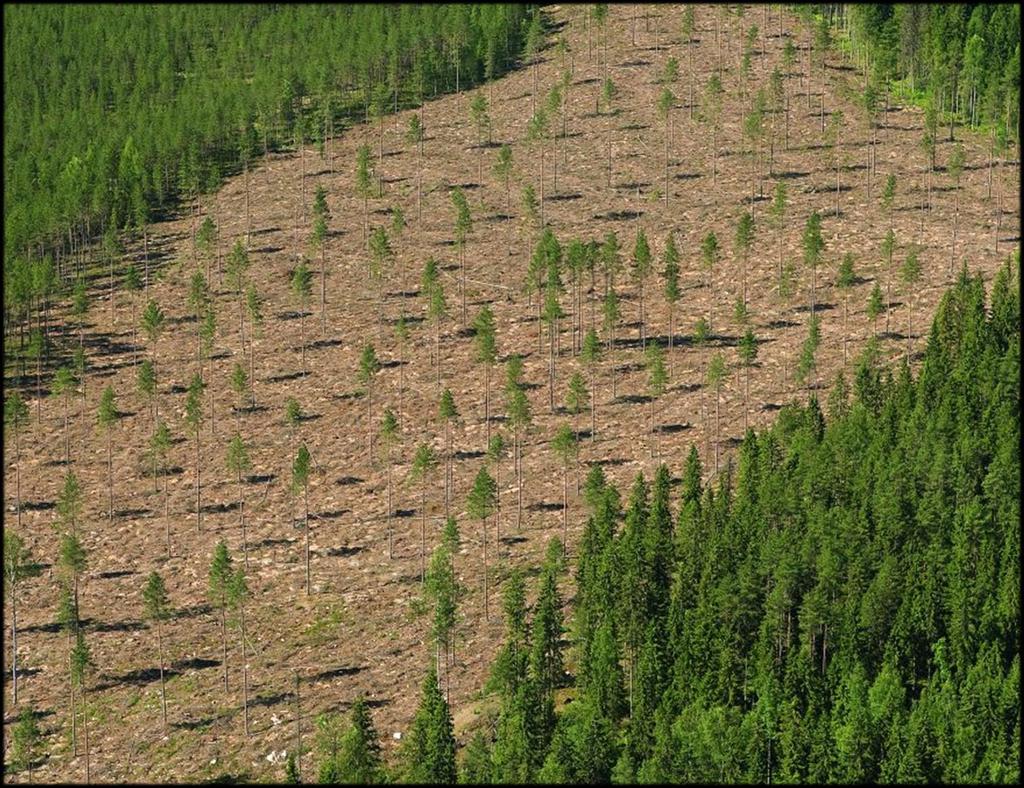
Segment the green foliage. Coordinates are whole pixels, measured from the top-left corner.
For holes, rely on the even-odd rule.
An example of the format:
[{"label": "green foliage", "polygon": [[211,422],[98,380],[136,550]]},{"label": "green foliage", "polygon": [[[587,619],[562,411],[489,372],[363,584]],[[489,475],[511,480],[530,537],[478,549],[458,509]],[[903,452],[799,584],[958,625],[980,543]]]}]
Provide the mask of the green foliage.
[{"label": "green foliage", "polygon": [[486,519],[494,512],[497,504],[497,485],[485,466],[479,469],[467,500],[467,512],[471,518],[481,520]]},{"label": "green foliage", "polygon": [[457,778],[455,755],[456,744],[448,705],[439,689],[436,673],[432,665],[424,681],[422,699],[413,721],[411,730],[402,748],[403,781],[416,783],[454,783]]},{"label": "green foliage", "polygon": [[154,621],[163,621],[170,617],[171,612],[169,599],[163,579],[158,572],[154,571],[149,576],[143,590],[143,600],[146,617]]},{"label": "green foliage", "polygon": [[24,707],[11,730],[11,737],[9,761],[13,772],[31,771],[33,765],[39,757],[41,746],[41,732],[36,719],[35,709]]}]

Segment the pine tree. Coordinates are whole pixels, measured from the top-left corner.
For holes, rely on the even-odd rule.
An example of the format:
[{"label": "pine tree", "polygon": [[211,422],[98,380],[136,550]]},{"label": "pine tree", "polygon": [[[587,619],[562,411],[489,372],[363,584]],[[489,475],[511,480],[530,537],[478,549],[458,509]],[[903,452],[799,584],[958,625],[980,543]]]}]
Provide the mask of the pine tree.
[{"label": "pine tree", "polygon": [[109,501],[109,520],[113,521],[113,477],[112,454],[112,428],[119,417],[113,387],[109,385],[102,394],[97,413],[97,423],[107,436],[108,481]]},{"label": "pine tree", "polygon": [[709,232],[702,241],[701,248],[702,264],[707,273],[708,278],[705,286],[711,289],[712,292],[709,301],[708,331],[711,332],[712,328],[714,313],[714,270],[719,258],[719,247],[717,238],[714,232]]},{"label": "pine tree", "polygon": [[715,458],[715,473],[719,471],[719,452],[721,440],[720,435],[720,411],[721,389],[728,375],[728,372],[725,361],[721,353],[716,353],[710,363],[707,373],[707,383],[715,389],[716,399],[716,435]]},{"label": "pine tree", "polygon": [[328,234],[328,222],[331,216],[326,200],[326,192],[322,185],[318,185],[316,189],[313,207],[314,222],[310,240],[310,247],[313,252],[319,252],[321,263],[320,277],[321,281],[320,303],[321,309],[321,334],[325,333],[326,329],[326,242]]},{"label": "pine tree", "polygon": [[4,533],[3,566],[5,591],[11,602],[12,693],[13,703],[18,704],[17,643],[17,594],[19,585],[23,580],[40,574],[40,568],[33,560],[30,549],[25,546],[21,538],[14,532],[5,528]]},{"label": "pine tree", "polygon": [[248,567],[248,553],[244,509],[245,504],[243,483],[242,478],[243,474],[251,470],[252,465],[247,448],[239,433],[236,433],[228,445],[225,462],[228,471],[236,476],[239,494],[239,502],[240,524],[243,542],[243,554],[246,567]]},{"label": "pine tree", "polygon": [[228,693],[227,629],[227,611],[230,604],[231,587],[233,576],[232,560],[225,541],[221,539],[215,547],[208,576],[208,595],[212,606],[220,611],[223,654],[223,671],[225,693]]},{"label": "pine tree", "polygon": [[743,269],[742,302],[745,308],[747,301],[747,272],[750,249],[754,240],[754,231],[755,225],[752,213],[746,211],[740,218],[737,227],[735,241],[736,250],[743,256]]},{"label": "pine tree", "polygon": [[633,277],[639,286],[640,334],[641,348],[646,349],[646,331],[644,313],[644,292],[646,280],[650,273],[652,258],[648,242],[642,229],[638,229],[633,254]]},{"label": "pine tree", "polygon": [[577,442],[579,441],[579,435],[578,416],[587,406],[590,399],[583,376],[578,370],[573,375],[569,382],[566,397],[566,407],[573,416],[573,423],[574,437]]},{"label": "pine tree", "polygon": [[783,254],[783,232],[786,223],[787,191],[785,182],[780,180],[776,184],[771,205],[768,210],[776,230],[778,253],[778,277],[782,278]]},{"label": "pine tree", "polygon": [[489,594],[487,564],[487,518],[495,511],[497,500],[497,486],[485,467],[481,467],[477,475],[467,500],[467,511],[470,517],[481,521],[483,551],[484,603],[485,620],[489,620]]},{"label": "pine tree", "polygon": [[679,267],[680,255],[675,243],[674,232],[670,232],[662,256],[662,262],[664,266],[662,273],[665,280],[664,289],[664,295],[669,311],[668,342],[668,357],[669,371],[671,371],[671,361],[674,344],[674,318],[675,308],[681,296],[681,291],[679,283]]},{"label": "pine tree", "polygon": [[298,303],[300,314],[300,340],[302,348],[302,368],[303,376],[308,375],[306,364],[306,346],[304,330],[305,309],[311,294],[312,280],[312,273],[303,260],[294,270],[291,279],[291,290]]},{"label": "pine tree", "polygon": [[305,535],[305,558],[306,592],[307,596],[311,593],[310,572],[310,553],[308,505],[308,486],[310,471],[310,453],[303,442],[299,447],[292,466],[291,483],[291,493],[296,496],[301,487],[303,494],[303,524]]},{"label": "pine tree", "polygon": [[420,507],[421,523],[420,555],[421,573],[421,582],[424,581],[425,574],[426,510],[426,490],[428,474],[437,466],[438,462],[430,445],[426,443],[420,443],[415,453],[410,471],[410,481],[420,481],[421,501]]},{"label": "pine tree", "polygon": [[901,269],[901,278],[908,287],[906,297],[908,309],[907,354],[908,361],[911,355],[912,347],[912,311],[913,289],[921,276],[921,267],[918,259],[917,250],[913,249],[908,255]]},{"label": "pine tree", "polygon": [[744,432],[747,431],[749,424],[748,418],[749,410],[749,386],[750,370],[756,361],[758,353],[758,341],[754,335],[752,330],[748,327],[744,335],[739,344],[739,355],[741,363],[745,370],[744,393]]},{"label": "pine tree", "polygon": [[36,712],[31,706],[22,709],[17,722],[12,728],[11,735],[10,765],[13,772],[28,771],[28,783],[33,783],[33,771],[34,765],[39,756],[41,741],[41,732],[36,720]]},{"label": "pine tree", "polygon": [[835,285],[843,292],[844,300],[844,325],[843,356],[845,365],[847,360],[848,328],[849,294],[857,279],[853,264],[853,254],[847,251],[840,265]]},{"label": "pine tree", "polygon": [[152,356],[154,404],[154,418],[159,418],[159,401],[157,385],[158,377],[156,343],[162,333],[166,320],[164,313],[155,301],[150,300],[142,313],[141,320],[141,326],[144,334],[150,345],[150,351]]},{"label": "pine tree", "polygon": [[387,513],[388,553],[389,559],[393,559],[393,536],[391,519],[393,510],[392,497],[392,451],[395,445],[401,441],[399,422],[391,409],[385,409],[381,424],[381,441],[385,454],[385,463],[387,467]]},{"label": "pine tree", "polygon": [[56,507],[59,525],[69,527],[72,533],[77,533],[77,523],[81,517],[83,505],[83,493],[77,477],[73,470],[68,470],[64,477],[64,483],[57,498]]},{"label": "pine tree", "polygon": [[892,270],[893,256],[897,246],[897,239],[891,227],[886,234],[882,244],[882,252],[887,259],[886,307],[886,333],[889,333],[889,326],[892,302],[892,286],[893,274]]},{"label": "pine tree", "polygon": [[512,150],[508,144],[502,144],[498,151],[493,169],[494,175],[505,183],[506,191],[506,213],[510,213],[510,182],[514,169]]},{"label": "pine tree", "polygon": [[373,445],[372,406],[374,382],[377,374],[382,367],[372,344],[366,344],[363,348],[360,357],[358,375],[358,381],[363,387],[363,391],[367,404],[367,423],[368,461],[373,463]]},{"label": "pine tree", "polygon": [[202,422],[202,393],[205,387],[201,377],[197,372],[193,377],[189,387],[185,407],[185,420],[195,439],[196,459],[196,472],[195,479],[197,530],[201,530],[201,473],[200,450],[200,429]]},{"label": "pine tree", "polygon": [[459,589],[454,572],[453,554],[448,544],[442,543],[433,553],[429,568],[424,579],[424,590],[426,598],[433,602],[434,614],[431,626],[431,634],[435,647],[435,669],[439,676],[442,668],[442,653],[444,656],[445,684],[447,697],[450,684],[448,656],[453,647],[453,633],[456,621],[457,604]]},{"label": "pine tree", "polygon": [[563,470],[563,500],[562,504],[563,546],[567,545],[568,480],[569,468],[576,463],[578,452],[578,445],[574,431],[570,424],[563,424],[557,431],[551,442],[553,450],[562,462]]},{"label": "pine tree", "polygon": [[654,342],[646,352],[646,364],[648,372],[648,394],[650,401],[650,423],[651,441],[650,450],[652,459],[657,453],[656,443],[658,430],[655,424],[655,411],[658,400],[665,392],[668,380],[668,376],[665,365],[665,354],[658,343]]},{"label": "pine tree", "polygon": [[497,357],[496,336],[493,313],[488,305],[484,305],[474,321],[474,338],[476,346],[476,359],[484,365],[485,378],[484,391],[484,401],[485,405],[484,418],[486,429],[486,440],[489,444],[491,438],[489,409],[490,377],[491,369],[496,361]]},{"label": "pine tree", "polygon": [[250,336],[249,387],[251,399],[250,408],[254,411],[256,407],[255,386],[256,381],[255,372],[255,339],[260,336],[264,319],[262,310],[263,300],[254,286],[250,284],[246,291],[246,308],[250,322]]},{"label": "pine tree", "polygon": [[170,520],[168,511],[167,457],[171,444],[171,438],[170,431],[161,419],[157,424],[153,434],[150,439],[148,451],[151,461],[154,480],[154,488],[156,488],[158,476],[164,475],[164,488],[163,493],[164,509],[165,535],[168,555],[170,555],[171,548],[170,529]]},{"label": "pine tree", "polygon": [[876,280],[870,295],[866,312],[868,317],[872,322],[872,328],[873,334],[877,336],[877,318],[885,308],[882,298],[880,283]]},{"label": "pine tree", "polygon": [[87,685],[89,676],[95,667],[82,629],[77,629],[76,634],[76,642],[70,658],[72,685],[81,692],[83,712],[84,738],[86,765],[85,783],[91,782],[91,771],[88,727],[89,715],[87,699]]},{"label": "pine tree", "polygon": [[596,371],[601,358],[600,342],[593,326],[587,333],[582,344],[581,359],[588,369],[590,375],[592,396],[591,401],[591,411],[592,421],[590,438],[593,443],[596,435],[596,404],[597,400],[596,391]]},{"label": "pine tree", "polygon": [[450,390],[446,388],[442,393],[439,404],[438,419],[444,424],[445,432],[445,459],[446,463],[445,476],[445,517],[450,516],[450,499],[454,488],[453,473],[452,425],[459,420],[459,414]]},{"label": "pine tree", "polygon": [[227,593],[227,604],[233,611],[237,611],[237,618],[233,617],[232,624],[238,627],[243,677],[243,715],[245,736],[249,736],[248,686],[248,663],[246,657],[245,603],[250,594],[246,581],[244,569],[240,568],[229,575]]},{"label": "pine tree", "polygon": [[156,624],[158,644],[160,683],[161,681],[161,700],[163,723],[167,726],[167,710],[164,671],[164,663],[162,633],[163,622],[169,618],[171,613],[169,600],[164,582],[159,573],[154,571],[149,576],[143,590],[143,598],[146,616]]},{"label": "pine tree", "polygon": [[22,427],[29,420],[29,412],[28,407],[18,391],[14,391],[6,397],[4,409],[4,423],[8,431],[13,431],[15,439],[15,466],[17,525],[20,530],[22,523],[22,516],[20,474],[21,465],[20,458],[20,436]]},{"label": "pine tree", "polygon": [[812,269],[812,284],[810,306],[811,315],[814,316],[815,305],[816,271],[821,259],[825,244],[821,234],[821,217],[816,211],[808,218],[802,238],[802,243],[804,262]]}]

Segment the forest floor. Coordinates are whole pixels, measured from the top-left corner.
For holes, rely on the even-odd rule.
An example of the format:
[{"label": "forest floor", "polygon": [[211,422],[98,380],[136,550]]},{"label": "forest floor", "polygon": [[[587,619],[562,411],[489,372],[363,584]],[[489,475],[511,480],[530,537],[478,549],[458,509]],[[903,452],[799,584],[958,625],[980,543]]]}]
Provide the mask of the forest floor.
[{"label": "forest floor", "polygon": [[[537,567],[551,538],[562,534],[562,468],[548,442],[569,414],[548,409],[548,348],[539,349],[534,309],[521,292],[535,231],[522,222],[521,187],[532,182],[540,198],[540,145],[525,142],[527,120],[563,71],[553,41],[564,35],[573,72],[566,108],[566,137],[545,142],[544,215],[561,243],[618,232],[625,269],[616,281],[624,315],[597,379],[597,435],[580,446],[580,477],[596,462],[621,489],[663,460],[678,478],[691,443],[702,450],[705,470],[714,471],[714,393],[701,385],[705,359],[722,350],[731,372],[720,395],[722,460],[732,455],[744,432],[744,379],[736,345],[744,330],[731,317],[742,279],[732,239],[752,188],[743,116],[792,36],[799,53],[785,80],[790,105],[788,146],[775,145],[774,171],[755,206],[756,239],[748,262],[748,306],[759,353],[749,377],[749,425],[764,428],[783,404],[808,397],[792,378],[808,326],[810,271],[802,262],[801,236],[808,215],[820,210],[826,247],[816,281],[822,340],[816,364],[822,402],[840,369],[847,375],[873,329],[865,310],[875,280],[887,281],[880,245],[890,222],[879,201],[887,174],[897,175],[893,305],[882,354],[893,361],[906,352],[908,327],[914,352],[922,350],[938,300],[963,262],[989,280],[1019,239],[1019,162],[997,163],[989,195],[988,138],[957,128],[968,157],[960,188],[957,245],[952,254],[955,190],[943,167],[953,147],[942,132],[928,211],[921,110],[892,105],[877,138],[877,168],[868,191],[869,126],[854,100],[863,77],[833,52],[824,73],[824,108],[844,111],[839,217],[835,217],[836,177],[819,125],[819,67],[805,79],[809,33],[790,16],[772,16],[754,51],[752,89],[739,99],[741,37],[751,23],[765,28],[761,9],[719,19],[725,98],[713,181],[709,129],[688,113],[690,61],[679,36],[679,6],[610,6],[606,48],[595,28],[591,57],[580,5],[548,8],[556,27],[538,65],[513,72],[482,91],[491,99],[492,145],[481,146],[469,116],[469,92],[431,100],[422,111],[427,132],[422,158],[404,138],[411,110],[385,119],[381,161],[377,125],[357,126],[329,144],[329,162],[313,151],[273,154],[251,171],[251,279],[265,298],[266,325],[256,340],[256,410],[237,410],[228,375],[241,356],[237,301],[211,262],[219,325],[201,430],[203,528],[194,512],[195,445],[184,424],[185,387],[196,370],[195,325],[185,298],[193,265],[189,213],[152,227],[151,250],[158,271],[150,290],[170,322],[154,349],[137,336],[138,353],[158,358],[159,408],[176,437],[167,478],[173,550],[165,554],[163,495],[154,493],[144,454],[154,424],[136,389],[130,300],[120,291],[109,304],[106,276],[96,274],[85,340],[91,363],[86,400],[72,403],[72,461],[86,494],[80,533],[90,561],[80,587],[82,613],[97,668],[89,689],[92,776],[104,782],[281,778],[275,754],[295,749],[294,670],[301,678],[302,736],[310,744],[319,712],[346,710],[359,693],[365,694],[389,759],[410,723],[433,652],[419,578],[420,486],[406,482],[416,444],[428,440],[443,457],[433,343],[417,284],[428,256],[442,264],[451,317],[441,325],[441,375],[463,418],[454,428],[454,508],[463,535],[456,571],[464,587],[450,699],[460,744],[480,716],[480,691],[502,636],[500,587],[511,566]],[[66,640],[54,622],[57,588],[55,502],[63,477],[63,410],[55,398],[37,404],[32,374],[23,381],[33,420],[21,444],[22,534],[44,567],[42,578],[26,581],[18,599],[21,693],[42,715],[46,757],[34,775],[40,781],[83,781],[84,754],[71,755]],[[486,302],[494,309],[500,360],[522,353],[534,420],[524,444],[523,528],[515,525],[516,491],[510,456],[499,462],[501,546],[489,554],[490,618],[484,621],[481,526],[465,514],[467,493],[484,458],[483,372],[461,319],[449,186],[464,188],[475,220],[466,249],[468,322]],[[246,609],[251,737],[242,730],[242,672],[237,633],[229,633],[229,693],[223,689],[220,621],[207,603],[207,573],[215,543],[226,538],[236,562],[242,558],[237,485],[224,466],[225,447],[237,428],[249,445],[254,468],[244,487],[252,598]],[[647,373],[639,346],[639,291],[627,273],[637,228],[648,235],[656,261],[644,294],[648,339],[667,345],[668,319],[659,260],[670,229],[681,253],[682,298],[677,306],[668,390],[656,405],[658,457],[651,459]],[[390,222],[389,208],[400,204],[408,222],[386,280],[383,326],[363,240],[363,205],[354,188],[356,148],[366,142],[383,183],[383,198],[369,199],[369,226]],[[327,246],[326,331],[320,331],[319,258],[312,257],[313,297],[302,311],[289,291],[290,274],[308,247],[311,202],[317,184],[325,187],[332,216]],[[165,629],[169,728],[161,724],[155,631],[143,621],[141,588],[151,570],[162,573],[177,614]],[[385,405],[398,411],[403,438],[394,455],[394,559],[387,556],[385,463],[368,457],[367,426],[377,431]],[[246,229],[245,177],[233,177],[202,207],[220,227],[222,257]],[[291,463],[302,440],[316,461],[309,491],[313,593],[305,593],[301,499],[289,494]],[[778,238],[766,212],[778,178],[789,186],[781,253],[796,264],[797,291],[789,300],[777,296]],[[716,62],[716,8],[701,5],[693,44],[694,94],[700,97]],[[664,199],[664,123],[655,109],[664,63],[674,55],[681,64],[669,148],[669,199]],[[115,517],[107,518],[107,442],[94,424],[99,395],[113,384],[121,416],[113,434]],[[585,368],[572,352],[571,317],[562,321],[554,402],[561,407],[571,373]],[[360,350],[371,341],[383,363],[368,409],[357,379]],[[428,550],[437,544],[443,516],[440,468],[428,489]],[[850,251],[857,271],[844,333],[844,297],[833,285],[839,260]],[[491,172],[498,147],[510,143],[515,163],[510,211],[504,185]],[[700,240],[713,229],[723,252],[709,288],[700,265]],[[910,293],[896,275],[912,244],[918,247],[923,277]],[[586,514],[570,480],[568,544],[574,556]],[[15,466],[9,441],[4,468],[6,525],[15,524]],[[492,431],[504,427],[503,364],[491,376]],[[712,340],[703,354],[691,345],[694,323],[713,308]],[[293,395],[307,415],[293,436],[283,422],[283,403]],[[619,87],[611,115],[594,111],[605,74]],[[393,325],[403,308],[413,328],[401,363]],[[73,340],[77,331],[63,304],[53,318]],[[304,329],[310,375],[301,375],[300,335]],[[10,692],[10,656],[4,650],[5,692]],[[612,187],[607,182],[608,138],[612,145]],[[309,754],[301,762],[307,777],[317,767]],[[584,291],[584,330],[592,317]]]}]

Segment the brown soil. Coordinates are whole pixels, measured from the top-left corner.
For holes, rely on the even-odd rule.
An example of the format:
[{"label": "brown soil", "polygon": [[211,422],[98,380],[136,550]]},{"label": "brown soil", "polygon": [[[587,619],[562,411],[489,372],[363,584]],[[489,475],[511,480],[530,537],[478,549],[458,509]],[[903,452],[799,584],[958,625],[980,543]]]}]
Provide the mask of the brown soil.
[{"label": "brown soil", "polygon": [[[300,327],[288,279],[310,236],[309,210],[296,228],[301,168],[297,154],[273,155],[251,174],[251,277],[266,299],[266,326],[256,342],[256,397],[263,410],[233,415],[229,375],[241,351],[236,303],[212,267],[220,323],[202,433],[204,515],[200,532],[194,512],[194,445],[183,424],[184,389],[196,368],[194,331],[185,299],[192,255],[188,215],[153,227],[152,247],[163,263],[151,292],[173,323],[153,349],[159,359],[160,409],[181,441],[172,448],[169,482],[173,555],[165,557],[162,501],[143,469],[152,420],[136,392],[132,354],[96,343],[131,343],[130,303],[118,293],[111,321],[105,278],[98,279],[86,338],[93,348],[84,417],[72,419],[73,464],[87,494],[82,538],[90,559],[80,600],[98,673],[91,681],[92,778],[107,781],[198,780],[227,774],[274,780],[284,772],[266,756],[295,747],[293,669],[302,676],[303,742],[310,743],[317,713],[346,709],[357,693],[366,693],[388,757],[399,746],[392,733],[407,730],[432,653],[428,615],[414,612],[419,586],[419,487],[405,482],[416,443],[426,439],[443,453],[430,325],[415,324],[406,350],[403,440],[395,465],[395,558],[387,560],[385,465],[367,460],[367,409],[356,379],[360,347],[371,341],[384,362],[396,361],[399,349],[389,324],[379,333],[376,295],[362,238],[362,201],[354,193],[355,148],[366,141],[377,154],[377,127],[358,127],[332,143],[330,163],[306,150],[306,204],[323,183],[333,216],[328,247],[327,332],[319,330],[319,260],[305,323],[309,377],[300,377]],[[463,417],[455,432],[454,506],[464,538],[456,569],[465,588],[450,697],[460,739],[479,715],[476,698],[501,637],[500,585],[509,565],[537,565],[550,538],[561,535],[562,468],[547,443],[567,415],[548,411],[547,350],[538,350],[534,311],[520,291],[529,255],[519,196],[524,183],[539,185],[539,147],[524,141],[535,75],[526,67],[493,86],[493,142],[512,144],[516,167],[511,214],[505,219],[505,187],[490,173],[497,147],[481,150],[469,119],[468,94],[441,97],[425,107],[422,218],[417,211],[416,182],[421,160],[404,139],[409,111],[386,120],[383,163],[384,198],[370,200],[370,226],[388,221],[387,208],[400,204],[409,222],[386,282],[386,320],[425,314],[422,299],[413,295],[428,256],[442,262],[451,317],[441,328],[442,376]],[[704,449],[705,467],[713,469],[713,434],[702,426],[701,356],[689,345],[694,323],[714,303],[713,342],[731,365],[720,403],[723,462],[743,433],[743,379],[735,342],[743,332],[730,317],[742,281],[732,239],[752,185],[741,120],[750,99],[738,99],[741,30],[764,23],[761,9],[722,20],[724,105],[716,187],[711,180],[709,130],[687,116],[688,58],[678,39],[679,6],[639,6],[634,47],[631,7],[610,7],[608,62],[589,57],[582,5],[550,8],[573,53],[566,140],[545,143],[545,214],[560,242],[618,232],[627,265],[637,228],[644,227],[658,262],[670,229],[682,254],[683,298],[677,307],[670,387],[658,405],[660,458],[678,475],[691,442]],[[873,329],[864,312],[875,277],[886,277],[879,247],[889,223],[878,202],[887,173],[896,173],[897,271],[911,243],[919,244],[923,276],[913,295],[913,345],[919,352],[939,298],[948,286],[954,193],[943,170],[933,175],[931,211],[925,211],[922,112],[895,106],[878,136],[877,173],[867,195],[867,124],[845,90],[862,88],[861,75],[832,55],[826,72],[825,109],[843,108],[846,119],[840,219],[834,218],[835,182],[819,128],[816,67],[809,110],[802,85],[808,34],[787,15],[782,24],[800,50],[786,84],[791,104],[789,149],[776,148],[775,171],[786,178],[790,198],[783,253],[797,264],[798,293],[785,304],[775,294],[778,247],[765,219],[769,200],[756,202],[757,236],[749,267],[749,308],[760,347],[750,378],[750,426],[765,427],[784,402],[807,397],[792,375],[806,332],[810,273],[801,262],[800,236],[808,214],[821,210],[826,248],[816,291],[822,332],[817,379],[829,383],[854,360]],[[64,474],[61,403],[47,400],[22,442],[23,535],[47,568],[19,592],[21,699],[42,711],[46,755],[35,778],[50,781],[83,781],[85,756],[70,753],[65,639],[54,627],[57,543],[53,505]],[[460,318],[450,185],[463,184],[475,219],[467,248],[469,321],[486,301],[496,315],[500,357],[523,353],[534,422],[525,445],[524,529],[516,531],[512,459],[501,462],[501,535],[514,536],[495,561],[491,518],[491,617],[483,621],[480,525],[465,516],[465,500],[484,448],[482,372]],[[639,472],[651,473],[646,377],[639,348],[637,290],[625,270],[618,281],[623,313],[613,360],[604,362],[598,385],[597,439],[582,443],[581,464],[602,462],[611,481],[624,486]],[[205,606],[209,556],[220,538],[242,559],[236,485],[224,468],[225,446],[236,427],[248,441],[257,479],[245,485],[252,599],[248,607],[251,738],[242,733],[240,651],[234,634],[229,653],[230,694],[223,691],[219,621]],[[958,129],[969,160],[961,185],[957,259],[989,279],[1019,238],[1018,161],[997,168],[992,199],[987,198],[987,139]],[[165,647],[178,672],[167,683],[170,728],[161,725],[158,681],[136,673],[156,666],[156,635],[142,620],[141,585],[153,569],[162,572],[179,616],[166,627]],[[301,439],[318,464],[310,486],[313,594],[305,595],[301,503],[289,494],[290,466]],[[663,122],[656,113],[657,78],[670,55],[680,59],[667,206],[663,200]],[[244,177],[234,177],[204,206],[221,228],[224,254],[245,229]],[[114,385],[122,414],[114,436],[115,519],[107,520],[106,444],[93,418],[103,385]],[[695,42],[696,96],[715,67],[715,7],[699,7]],[[853,251],[860,280],[850,295],[849,362],[843,359],[843,299],[831,282],[844,252]],[[906,289],[897,279],[886,356],[895,360],[906,351]],[[659,275],[645,287],[648,335],[666,341],[668,316]],[[764,56],[752,59],[757,86],[780,60],[784,40],[773,9]],[[398,409],[399,366],[382,369],[373,396],[375,430],[385,405]],[[555,400],[560,404],[575,369],[569,319],[563,321]],[[703,287],[699,245],[713,229],[723,250],[712,288]],[[563,69],[552,45],[536,70],[538,107]],[[443,509],[440,469],[428,497],[429,545],[436,545]],[[606,72],[619,88],[615,115],[595,115],[596,99]],[[309,415],[293,438],[282,422],[283,403],[293,395]],[[496,367],[491,382],[492,429],[502,428],[504,369]],[[583,527],[583,507],[570,486],[570,554]],[[14,524],[14,460],[5,461],[5,523]],[[613,189],[606,184],[608,133],[613,143]],[[996,192],[1001,191],[1004,212],[995,249]],[[952,149],[944,133],[936,156],[941,166]],[[611,402],[610,363],[617,365],[617,401]],[[316,766],[308,755],[302,763],[307,778]]]}]

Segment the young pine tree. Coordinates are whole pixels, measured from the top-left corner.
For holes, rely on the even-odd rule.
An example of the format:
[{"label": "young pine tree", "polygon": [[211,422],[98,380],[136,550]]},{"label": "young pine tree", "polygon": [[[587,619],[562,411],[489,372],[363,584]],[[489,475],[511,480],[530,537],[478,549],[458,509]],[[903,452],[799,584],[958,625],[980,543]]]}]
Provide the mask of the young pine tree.
[{"label": "young pine tree", "polygon": [[164,668],[164,656],[162,632],[163,623],[170,617],[171,611],[169,600],[164,582],[159,573],[154,571],[149,576],[143,590],[143,598],[146,617],[155,624],[157,631],[162,714],[163,724],[167,727],[167,710]]}]

